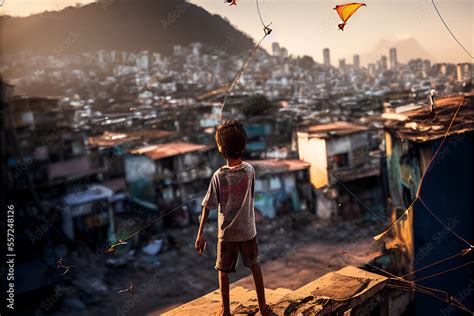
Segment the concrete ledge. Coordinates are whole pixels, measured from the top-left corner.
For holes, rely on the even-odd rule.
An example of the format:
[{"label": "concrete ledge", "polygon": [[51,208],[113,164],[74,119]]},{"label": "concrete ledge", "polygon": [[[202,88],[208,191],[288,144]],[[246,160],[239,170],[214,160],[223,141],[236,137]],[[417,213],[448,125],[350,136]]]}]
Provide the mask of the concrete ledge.
[{"label": "concrete ledge", "polygon": [[[294,291],[285,288],[271,289],[266,289],[267,303],[274,315],[324,315],[337,312],[346,315],[358,315],[378,310],[379,314],[390,315],[388,307],[393,306],[394,302],[390,304],[389,300],[400,297],[400,295],[387,295],[388,291],[387,285],[389,278],[351,266],[348,266],[337,271],[328,273]],[[195,300],[191,301],[163,314],[166,316],[177,315],[181,316],[214,315],[220,305],[220,294],[217,290]],[[233,315],[254,315],[259,311],[255,291],[239,286],[230,289],[231,309]],[[404,311],[403,305],[399,310]]]}]

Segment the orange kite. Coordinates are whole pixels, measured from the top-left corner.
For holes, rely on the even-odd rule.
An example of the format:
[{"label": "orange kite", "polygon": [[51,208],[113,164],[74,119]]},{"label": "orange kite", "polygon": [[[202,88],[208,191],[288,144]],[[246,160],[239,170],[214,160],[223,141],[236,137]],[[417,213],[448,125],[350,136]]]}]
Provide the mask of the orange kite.
[{"label": "orange kite", "polygon": [[343,22],[343,23],[338,24],[338,28],[343,31],[346,23],[349,18],[362,6],[366,6],[366,4],[362,3],[348,3],[350,4],[339,5],[335,5],[337,6],[333,9],[337,11],[337,12],[340,18]]}]

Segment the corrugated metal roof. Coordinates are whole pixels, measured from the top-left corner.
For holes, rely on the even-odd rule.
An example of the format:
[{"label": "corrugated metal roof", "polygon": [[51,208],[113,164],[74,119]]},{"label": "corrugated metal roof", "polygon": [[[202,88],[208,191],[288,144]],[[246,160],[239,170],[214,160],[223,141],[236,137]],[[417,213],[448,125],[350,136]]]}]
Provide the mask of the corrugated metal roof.
[{"label": "corrugated metal roof", "polygon": [[472,94],[461,95],[451,95],[435,98],[434,103],[434,111],[431,111],[431,105],[425,105],[411,110],[398,113],[386,113],[382,114],[382,119],[385,120],[384,125],[386,129],[393,131],[396,136],[401,139],[417,142],[424,142],[434,140],[444,136],[458,107],[461,106],[448,135],[460,134],[474,130],[474,103]]},{"label": "corrugated metal roof", "polygon": [[176,133],[171,131],[157,130],[147,130],[143,131],[124,133],[118,133],[109,131],[105,131],[102,135],[91,137],[88,138],[88,142],[90,146],[103,147],[111,147],[126,143],[132,141],[142,140],[145,141],[151,139],[163,138],[172,135]]},{"label": "corrugated metal roof", "polygon": [[132,150],[131,153],[136,154],[144,154],[148,157],[153,160],[158,160],[164,158],[198,151],[209,150],[209,146],[205,145],[196,144],[188,143],[165,143],[167,144],[162,144],[140,148],[135,150]]},{"label": "corrugated metal roof", "polygon": [[310,163],[300,160],[252,160],[250,161],[246,161],[250,164],[255,168],[257,173],[273,173],[293,171],[302,170],[309,168]]},{"label": "corrugated metal roof", "polygon": [[302,131],[307,133],[311,135],[316,134],[321,137],[325,137],[335,135],[345,135],[352,134],[357,132],[366,131],[368,128],[364,126],[356,125],[348,122],[344,122],[340,121],[342,122],[337,122],[321,124],[314,125],[307,128]]}]

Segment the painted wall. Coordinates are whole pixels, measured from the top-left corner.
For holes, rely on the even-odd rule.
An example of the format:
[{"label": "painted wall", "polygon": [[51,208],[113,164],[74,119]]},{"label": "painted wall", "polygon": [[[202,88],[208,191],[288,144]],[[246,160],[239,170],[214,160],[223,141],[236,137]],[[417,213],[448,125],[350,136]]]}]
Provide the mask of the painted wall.
[{"label": "painted wall", "polygon": [[[292,172],[269,174],[263,176],[259,176],[258,171],[255,186],[255,197],[254,206],[266,217],[271,218],[275,218],[279,210],[287,210],[300,211],[305,198],[304,196],[300,196],[297,187],[297,176],[299,171]],[[307,204],[311,203],[307,200]]]},{"label": "painted wall", "polygon": [[368,161],[368,134],[365,132],[361,132],[348,135],[336,137],[332,137],[327,140],[327,156],[330,157],[334,155],[339,154],[348,153],[349,162],[349,166],[355,166],[360,165]]},{"label": "painted wall", "polygon": [[298,143],[298,147],[299,159],[303,160],[311,164],[310,169],[310,181],[315,188],[320,188],[328,184],[327,161],[326,141],[323,139],[314,138],[310,138],[307,133],[297,133]]},{"label": "painted wall", "polygon": [[131,155],[125,158],[125,166],[127,186],[130,196],[135,201],[153,209],[156,207],[155,189],[154,191],[153,181],[156,169],[155,162],[145,156],[133,156]]}]

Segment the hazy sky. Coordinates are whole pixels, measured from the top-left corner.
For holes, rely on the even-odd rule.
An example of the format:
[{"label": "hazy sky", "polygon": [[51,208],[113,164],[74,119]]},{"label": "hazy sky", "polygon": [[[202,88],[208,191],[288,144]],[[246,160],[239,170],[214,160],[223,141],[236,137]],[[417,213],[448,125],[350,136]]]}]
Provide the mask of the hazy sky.
[{"label": "hazy sky", "polygon": [[[387,42],[377,54],[387,54],[391,42],[412,37],[416,39],[424,50],[428,52],[434,61],[459,62],[472,62],[469,57],[450,36],[437,15],[430,0],[366,0],[367,7],[360,8],[349,21],[344,32],[338,31],[337,26],[340,21],[333,8],[337,4],[343,4],[344,0],[259,0],[261,11],[266,23],[272,22],[273,34],[262,44],[266,48],[270,48],[272,42],[276,41],[287,48],[291,55],[312,55],[316,61],[322,62],[322,49],[328,46],[331,50],[331,62],[337,65],[337,59],[345,57],[348,63],[352,63],[352,55],[356,53],[361,55],[363,64],[369,62],[363,58],[382,41]],[[238,0],[238,6],[229,7],[223,0],[189,0],[193,3],[203,7],[212,13],[218,14],[226,18],[239,29],[257,40],[263,35],[254,0]],[[435,0],[446,21],[458,38],[470,52],[474,55],[474,0]],[[95,2],[91,0],[6,0],[0,11],[2,14],[19,15],[23,16],[48,10],[58,10],[68,6]]]}]

